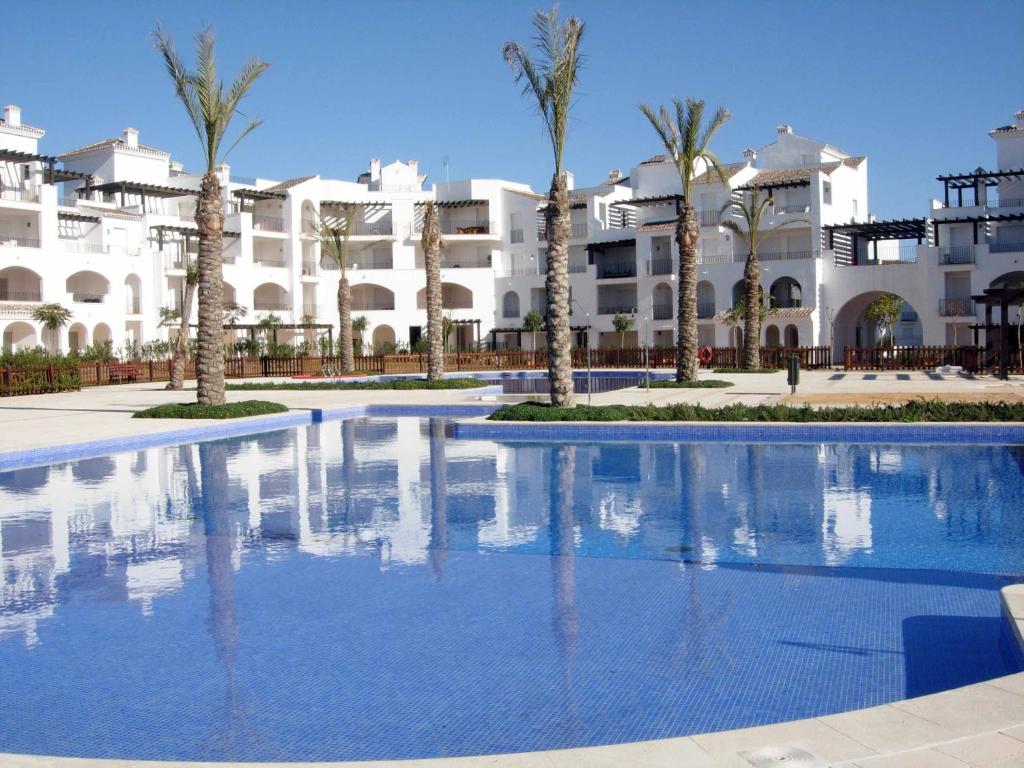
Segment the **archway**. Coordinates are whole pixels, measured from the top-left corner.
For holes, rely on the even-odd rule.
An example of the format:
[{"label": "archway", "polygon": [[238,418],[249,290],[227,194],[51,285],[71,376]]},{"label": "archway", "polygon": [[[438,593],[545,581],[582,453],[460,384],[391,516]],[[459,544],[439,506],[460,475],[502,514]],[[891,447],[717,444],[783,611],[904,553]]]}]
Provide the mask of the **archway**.
[{"label": "archway", "polygon": [[765,347],[780,347],[780,335],[779,326],[772,324],[768,324],[765,329]]},{"label": "archway", "polygon": [[[875,347],[882,341],[883,335],[877,324],[867,319],[865,315],[868,306],[876,299],[888,293],[881,291],[871,291],[859,295],[849,300],[835,315],[833,345],[833,355],[835,359],[842,359],[844,347]],[[922,326],[916,310],[910,303],[904,300],[903,311],[900,320],[893,324],[893,340],[895,345],[920,345],[922,338]]]},{"label": "archway", "polygon": [[519,296],[517,292],[510,290],[503,295],[502,302],[502,306],[503,318],[518,318],[520,315],[520,305]]},{"label": "archway", "polygon": [[373,350],[376,355],[393,349],[396,342],[396,337],[394,329],[390,326],[385,324],[376,326],[372,333],[372,338]]},{"label": "archway", "polygon": [[31,270],[21,267],[9,267],[0,271],[0,301],[17,301],[38,302],[42,299],[41,277]]},{"label": "archway", "polygon": [[673,316],[673,292],[671,288],[668,284],[663,282],[656,285],[653,290],[653,320],[670,320]]},{"label": "archway", "polygon": [[[444,309],[471,309],[473,305],[473,298],[472,291],[468,288],[459,284],[444,282],[442,286],[442,305]],[[426,288],[424,287],[417,292],[417,309],[426,309]]]},{"label": "archway", "polygon": [[31,325],[27,323],[18,321],[7,325],[3,332],[3,349],[10,352],[25,349],[33,349],[39,345],[35,328]]},{"label": "archway", "polygon": [[305,234],[315,234],[317,230],[318,212],[318,208],[308,199],[302,203],[301,210],[301,231]]},{"label": "archway", "polygon": [[69,277],[65,283],[65,290],[71,294],[71,300],[80,304],[100,304],[105,301],[110,291],[110,281],[98,272],[85,271],[77,272]]},{"label": "archway", "polygon": [[125,310],[127,314],[140,314],[141,310],[141,280],[136,274],[130,274],[125,278],[124,285],[126,306]]},{"label": "archway", "polygon": [[709,281],[700,281],[697,285],[697,316],[700,318],[708,318],[713,317],[716,311],[716,301],[714,285]]},{"label": "archway", "polygon": [[735,283],[732,288],[732,306],[735,307],[740,305],[743,303],[745,294],[745,281],[741,279]]},{"label": "archway", "polygon": [[88,330],[84,324],[76,322],[68,330],[68,350],[72,352],[84,350],[89,345]]},{"label": "archway", "polygon": [[790,324],[786,326],[784,334],[785,346],[788,348],[794,348],[799,347],[799,334],[797,326],[793,324]]},{"label": "archway", "polygon": [[99,323],[94,327],[92,335],[94,344],[112,342],[112,333],[110,327],[104,323]]},{"label": "archway", "polygon": [[291,306],[287,290],[279,284],[268,282],[257,286],[253,294],[253,306],[255,310],[260,311],[282,312],[289,310]]},{"label": "archway", "polygon": [[395,297],[393,291],[383,286],[370,283],[359,283],[352,287],[352,309],[356,311],[391,310],[395,309]]},{"label": "archway", "polygon": [[770,290],[771,306],[778,308],[802,307],[802,289],[800,283],[795,279],[788,276],[784,276],[779,278],[772,283]]}]

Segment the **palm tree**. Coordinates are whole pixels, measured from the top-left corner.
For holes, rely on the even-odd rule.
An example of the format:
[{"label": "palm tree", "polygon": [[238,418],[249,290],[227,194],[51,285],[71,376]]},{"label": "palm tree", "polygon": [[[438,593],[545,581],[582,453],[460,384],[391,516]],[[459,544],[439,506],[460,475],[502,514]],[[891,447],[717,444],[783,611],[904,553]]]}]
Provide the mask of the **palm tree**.
[{"label": "palm tree", "polygon": [[185,269],[184,290],[181,309],[162,313],[161,325],[170,325],[177,321],[178,331],[172,350],[172,356],[169,381],[166,390],[183,390],[184,375],[188,352],[189,324],[192,306],[198,280],[198,266],[196,260],[188,260]]},{"label": "palm tree", "polygon": [[72,317],[72,312],[58,303],[48,303],[36,307],[32,312],[32,319],[41,324],[51,337],[56,339],[55,351],[59,352],[60,345],[57,336],[59,331],[68,325]]},{"label": "palm tree", "polygon": [[221,147],[231,121],[237,113],[241,101],[268,65],[257,58],[250,59],[226,92],[223,81],[218,79],[214,50],[214,34],[209,26],[197,35],[196,69],[190,72],[178,55],[168,32],[158,25],[153,35],[155,45],[163,57],[166,68],[174,83],[177,96],[183,104],[202,146],[205,170],[197,202],[195,218],[199,232],[198,275],[197,401],[205,405],[219,405],[225,402],[224,370],[223,293],[222,250],[224,213],[221,187],[216,168],[239,142],[261,123],[258,119],[251,120],[238,137],[222,155]]},{"label": "palm tree", "polygon": [[359,354],[363,354],[363,335],[368,327],[368,318],[364,315],[351,319],[351,325],[353,333],[354,344],[358,346]]},{"label": "palm tree", "polygon": [[713,168],[724,181],[724,174],[716,156],[709,148],[711,140],[731,115],[726,109],[719,107],[707,125],[703,127],[704,101],[687,98],[685,104],[679,98],[673,99],[675,115],[663,106],[657,111],[643,103],[638,106],[659,135],[676,168],[682,184],[682,201],[679,207],[675,230],[675,237],[679,254],[678,319],[676,369],[676,381],[696,380],[698,373],[698,347],[696,293],[697,274],[696,263],[699,230],[691,199],[691,182],[699,166]]},{"label": "palm tree", "polygon": [[758,369],[760,365],[760,343],[762,294],[758,248],[765,231],[760,226],[765,212],[774,204],[771,195],[761,196],[756,190],[752,195],[730,200],[720,211],[720,217],[730,211],[739,214],[743,221],[743,227],[733,218],[721,219],[720,224],[735,233],[749,247],[744,272],[744,300],[743,304],[744,346],[741,367],[748,369]]},{"label": "palm tree", "polygon": [[428,380],[438,380],[444,377],[446,339],[443,326],[443,290],[441,281],[440,260],[441,238],[439,219],[435,204],[429,200],[424,207],[423,230],[421,240],[424,256],[426,284],[428,367],[427,376]]},{"label": "palm tree", "polygon": [[523,94],[534,97],[548,133],[554,156],[554,170],[547,204],[544,208],[546,238],[548,243],[548,269],[546,273],[548,365],[552,405],[571,408],[575,405],[572,372],[568,260],[568,243],[570,228],[570,205],[567,178],[563,169],[563,156],[572,99],[582,62],[580,44],[584,31],[584,21],[573,16],[560,25],[556,6],[549,12],[538,11],[534,16],[536,59],[518,43],[506,42],[503,56],[515,74],[516,82],[524,82]]},{"label": "palm tree", "polygon": [[347,274],[348,246],[353,227],[358,217],[361,206],[357,204],[347,204],[342,207],[341,216],[331,221],[318,213],[317,218],[315,235],[321,245],[321,252],[337,264],[340,274],[336,298],[339,317],[339,340],[342,372],[350,373],[355,370],[353,342],[353,326],[351,314],[352,301],[351,286]]}]

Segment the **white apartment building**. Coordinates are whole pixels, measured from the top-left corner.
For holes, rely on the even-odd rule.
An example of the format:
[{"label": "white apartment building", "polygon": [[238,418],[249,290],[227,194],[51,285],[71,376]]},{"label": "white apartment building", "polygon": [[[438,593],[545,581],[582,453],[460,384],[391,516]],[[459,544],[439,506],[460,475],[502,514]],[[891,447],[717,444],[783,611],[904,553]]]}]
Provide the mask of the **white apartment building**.
[{"label": "white apartment building", "polygon": [[[1013,124],[990,131],[997,144],[996,170],[939,176],[946,191],[921,220],[877,221],[868,213],[867,160],[779,125],[773,142],[726,166],[726,179],[705,171],[694,180],[694,203],[700,222],[698,309],[700,342],[714,346],[738,344],[741,331],[728,325],[725,314],[739,296],[746,246],[719,223],[722,206],[732,197],[754,190],[772,195],[773,206],[763,225],[771,229],[760,248],[763,289],[774,307],[763,328],[765,345],[831,345],[838,356],[844,345],[872,345],[878,332],[864,317],[864,309],[880,292],[895,292],[906,301],[904,317],[894,332],[898,343],[970,343],[969,326],[982,318],[969,297],[1019,271],[1024,249],[1024,113],[1018,113]],[[415,160],[384,165],[375,159],[354,183],[312,176],[284,181],[238,178],[225,166],[220,169],[225,199],[225,301],[248,309],[242,323],[255,323],[272,313],[284,324],[336,324],[337,266],[323,260],[314,233],[317,216],[354,215],[349,257],[354,313],[368,318],[364,342],[380,348],[416,342],[426,325],[425,278],[420,240],[423,204],[433,199],[441,211],[443,303],[456,324],[449,345],[457,349],[542,346],[545,335],[522,332],[524,315],[545,310],[546,243],[538,210],[545,197],[519,182],[478,178],[428,186]],[[65,351],[108,339],[117,347],[169,337],[158,310],[181,305],[186,254],[196,250],[198,232],[192,217],[201,176],[186,172],[166,151],[141,143],[137,131],[53,155],[39,153],[44,130],[23,124],[19,107],[8,105],[0,122],[0,325],[5,349],[43,345]],[[672,227],[682,188],[674,166],[659,154],[634,166],[627,178],[615,170],[599,185],[572,189],[570,257],[574,338],[578,345],[672,345],[675,331],[677,257]],[[40,302],[57,302],[73,311],[73,323],[52,338],[31,317]],[[633,328],[622,337],[612,329],[615,314],[633,315]],[[311,331],[281,330],[279,342],[313,341]]]}]

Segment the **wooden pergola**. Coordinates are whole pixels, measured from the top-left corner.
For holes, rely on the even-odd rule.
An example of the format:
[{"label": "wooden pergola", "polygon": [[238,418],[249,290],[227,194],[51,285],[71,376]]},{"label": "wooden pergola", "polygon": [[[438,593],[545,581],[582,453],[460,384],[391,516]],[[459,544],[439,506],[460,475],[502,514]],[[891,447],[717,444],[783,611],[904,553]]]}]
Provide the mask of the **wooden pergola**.
[{"label": "wooden pergola", "polygon": [[858,255],[858,242],[862,240],[872,243],[875,261],[878,261],[878,242],[896,240],[916,240],[917,244],[922,244],[927,234],[927,221],[923,218],[899,219],[833,225],[827,225],[823,227],[828,233],[828,248],[834,251],[836,234],[849,238],[852,264],[856,266]]},{"label": "wooden pergola", "polygon": [[[328,338],[333,349],[333,326],[329,324],[307,323],[276,324],[271,326],[263,325],[256,323],[224,323],[223,330],[228,331],[240,330],[246,332],[250,340],[255,340],[257,331],[270,331],[272,340],[275,346],[278,342],[277,331],[282,330],[306,330],[327,331]],[[191,324],[191,328],[198,328],[198,324]]]},{"label": "wooden pergola", "polygon": [[139,195],[141,199],[141,206],[144,211],[147,196],[157,198],[169,198],[195,196],[199,194],[198,190],[139,182],[125,181],[115,181],[93,186],[89,180],[86,184],[77,190],[80,198],[85,198],[92,192],[100,192],[104,194],[120,194],[120,207],[125,207],[127,194]]},{"label": "wooden pergola", "polygon": [[[990,351],[994,345],[990,334],[993,330],[998,332],[999,357],[999,378],[1007,381],[1010,367],[1010,325],[1009,310],[1012,305],[1018,307],[1018,312],[1024,311],[1024,284],[1013,287],[996,287],[984,289],[983,293],[972,297],[976,303],[985,306],[985,323],[981,325],[971,325],[974,335],[975,346],[979,346],[979,331],[985,331],[985,348]],[[1000,310],[999,324],[993,323],[993,309],[997,305]]]},{"label": "wooden pergola", "polygon": [[9,149],[0,149],[0,162],[8,162],[16,164],[22,164],[32,162],[38,162],[45,165],[44,172],[45,183],[52,184],[70,181],[84,180],[87,185],[92,182],[93,176],[89,174],[57,168],[57,164],[61,161],[56,157]]},{"label": "wooden pergola", "polygon": [[978,168],[971,172],[942,175],[935,177],[944,184],[944,207],[950,208],[950,191],[955,191],[957,198],[957,207],[964,207],[963,194],[965,190],[971,190],[974,195],[973,206],[981,205],[978,194],[979,188],[996,186],[1002,181],[1015,180],[1024,182],[1024,169],[988,171],[982,168]]}]

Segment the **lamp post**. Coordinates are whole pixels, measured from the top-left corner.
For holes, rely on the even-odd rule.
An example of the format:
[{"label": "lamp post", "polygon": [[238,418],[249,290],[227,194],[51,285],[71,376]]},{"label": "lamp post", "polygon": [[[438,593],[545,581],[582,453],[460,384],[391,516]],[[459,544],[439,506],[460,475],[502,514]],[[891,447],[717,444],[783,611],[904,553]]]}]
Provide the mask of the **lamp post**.
[{"label": "lamp post", "polygon": [[587,371],[587,405],[591,405],[592,382],[591,371],[591,343],[590,334],[591,330],[590,315],[579,302],[575,297],[571,302],[579,307],[584,314],[587,322],[586,327],[586,349]]}]

